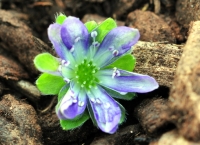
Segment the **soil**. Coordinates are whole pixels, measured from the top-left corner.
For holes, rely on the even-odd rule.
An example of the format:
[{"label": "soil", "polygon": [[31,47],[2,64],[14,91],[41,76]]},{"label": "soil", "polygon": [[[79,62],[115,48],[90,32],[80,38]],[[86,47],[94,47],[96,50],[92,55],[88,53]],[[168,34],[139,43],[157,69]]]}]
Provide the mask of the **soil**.
[{"label": "soil", "polygon": [[[62,145],[66,144],[73,145],[174,145],[187,145],[200,144],[200,117],[199,113],[200,109],[200,45],[200,0],[102,0],[33,0],[29,1],[25,0],[1,0],[0,3],[0,145],[24,145],[28,144],[33,145]],[[137,97],[130,101],[118,101],[123,105],[127,112],[127,121],[121,125],[116,133],[111,135],[102,132],[94,126],[90,119],[83,125],[77,129],[66,131],[62,130],[55,112],[55,106],[57,102],[57,96],[47,96],[41,95],[34,83],[40,74],[36,69],[33,63],[34,56],[43,52],[47,52],[56,55],[48,38],[47,33],[48,26],[55,21],[55,17],[59,12],[69,15],[79,17],[84,23],[93,19],[99,23],[109,17],[111,17],[116,20],[118,26],[126,26],[139,29],[141,35],[140,40],[135,46],[132,54],[136,57],[137,61],[136,67],[134,71],[138,73],[151,75],[157,80],[160,86],[158,89],[152,92],[143,94],[137,94]]]}]

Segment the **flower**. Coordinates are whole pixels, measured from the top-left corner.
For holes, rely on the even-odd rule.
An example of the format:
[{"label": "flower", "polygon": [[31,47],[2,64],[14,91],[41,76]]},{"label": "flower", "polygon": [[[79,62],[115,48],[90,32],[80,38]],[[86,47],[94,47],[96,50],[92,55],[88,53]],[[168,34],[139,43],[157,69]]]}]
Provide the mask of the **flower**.
[{"label": "flower", "polygon": [[[43,54],[43,58],[46,56],[51,57],[50,61],[45,61],[44,64],[37,63],[37,56],[34,62],[39,70],[51,76],[51,77],[56,76],[55,79],[52,79],[52,84],[57,88],[67,88],[65,93],[60,98],[56,108],[57,117],[61,120],[76,120],[82,117],[83,114],[88,110],[90,117],[95,125],[99,127],[103,131],[111,134],[117,131],[121,118],[123,110],[122,107],[113,97],[124,99],[127,93],[132,92],[145,93],[158,88],[158,84],[155,79],[147,75],[144,75],[131,72],[115,67],[111,68],[107,67],[121,57],[125,55],[138,40],[140,35],[138,30],[123,26],[114,28],[104,36],[100,37],[104,40],[97,38],[102,33],[105,31],[98,31],[94,29],[90,32],[82,22],[77,18],[70,16],[64,18],[49,26],[48,33],[49,38],[59,58],[55,58],[49,54]],[[43,79],[39,78],[36,84],[41,91],[42,89],[39,84],[43,84],[39,80],[45,80],[48,75]],[[65,81],[61,83],[56,82],[57,77],[58,78]],[[55,90],[47,88],[51,86],[45,86],[49,92],[54,91]],[[58,83],[60,87],[56,87]]]}]

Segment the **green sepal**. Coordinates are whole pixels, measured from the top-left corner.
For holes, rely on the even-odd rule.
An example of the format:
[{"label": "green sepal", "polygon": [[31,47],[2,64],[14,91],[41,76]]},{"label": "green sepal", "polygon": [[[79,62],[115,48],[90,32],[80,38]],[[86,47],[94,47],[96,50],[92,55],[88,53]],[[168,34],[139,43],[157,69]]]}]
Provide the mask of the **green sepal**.
[{"label": "green sepal", "polygon": [[56,17],[56,23],[59,24],[63,24],[63,23],[67,17],[67,16],[61,13]]},{"label": "green sepal", "polygon": [[119,124],[122,124],[125,120],[126,122],[126,111],[124,107],[118,102],[117,102],[120,108],[121,112],[121,116]]},{"label": "green sepal", "polygon": [[87,22],[84,24],[86,27],[89,33],[93,31],[91,30],[93,30],[99,25],[94,21],[91,21]]},{"label": "green sepal", "polygon": [[101,24],[96,27],[98,28],[95,28],[95,31],[97,31],[97,37],[94,39],[97,41],[100,43],[101,43],[106,35],[113,29],[117,27],[117,25],[115,21],[116,20],[111,19],[113,18],[109,18],[107,19],[101,23]]},{"label": "green sepal", "polygon": [[66,83],[63,79],[62,77],[58,76],[51,75],[47,73],[42,73],[44,74],[41,74],[39,78],[36,80],[36,84],[37,88],[41,91],[42,94],[47,95],[57,95],[61,89]]},{"label": "green sepal", "polygon": [[136,59],[133,55],[129,54],[126,54],[120,57],[112,63],[105,67],[106,68],[112,68],[116,67],[116,68],[128,71],[133,71],[133,70],[135,67],[136,63]]},{"label": "green sepal", "polygon": [[63,130],[68,130],[76,128],[82,125],[90,118],[88,112],[86,111],[79,117],[77,118],[79,119],[67,120],[60,120],[60,124]]},{"label": "green sepal", "polygon": [[34,59],[34,63],[37,69],[43,72],[49,72],[47,71],[52,72],[57,71],[58,67],[59,67],[60,63],[58,59],[58,58],[55,57],[48,53],[44,53],[37,55]]},{"label": "green sepal", "polygon": [[[80,126],[90,118],[87,110],[84,110],[86,111],[82,114],[73,119],[64,120],[60,120],[60,124],[63,130],[68,130],[76,128]],[[60,104],[62,100],[62,99],[65,95],[69,89],[69,85],[67,85],[63,87],[60,91],[58,95],[58,104],[56,106],[56,111],[58,111]]]},{"label": "green sepal", "polygon": [[110,96],[114,98],[125,100],[131,100],[135,98],[136,97],[136,93],[130,92],[129,92],[125,94],[123,94],[123,95],[118,92],[112,90],[105,87],[103,87]]}]

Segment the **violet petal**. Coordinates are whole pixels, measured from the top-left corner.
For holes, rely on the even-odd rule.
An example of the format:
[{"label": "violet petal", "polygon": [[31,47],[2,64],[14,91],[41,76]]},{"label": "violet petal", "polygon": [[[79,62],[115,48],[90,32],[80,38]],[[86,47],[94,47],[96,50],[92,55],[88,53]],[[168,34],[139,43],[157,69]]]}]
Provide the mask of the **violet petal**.
[{"label": "violet petal", "polygon": [[80,47],[73,48],[76,42],[81,42],[82,48],[83,50],[81,51],[85,51],[88,47],[89,38],[89,34],[87,29],[83,23],[77,18],[75,17],[69,16],[62,25],[61,32],[61,34],[62,40],[66,47],[71,51],[74,51],[71,49],[76,49]]},{"label": "violet petal", "polygon": [[125,53],[129,50],[130,50],[133,45],[137,42],[140,36],[139,31],[136,29],[130,28],[128,27],[123,26],[115,28],[112,30],[106,35],[97,52],[94,59],[98,66],[102,67],[108,64],[110,60],[114,57],[120,56],[121,55]]},{"label": "violet petal", "polygon": [[86,93],[84,91],[77,87],[70,87],[70,88],[61,101],[59,108],[57,111],[57,114],[60,119],[63,119],[64,116],[64,119],[73,119],[84,112],[86,107],[87,103]]},{"label": "violet petal", "polygon": [[92,90],[91,93],[87,93],[87,94],[89,98],[89,102],[93,112],[89,112],[92,113],[93,113],[95,120],[99,128],[103,131],[111,134],[115,132],[117,130],[119,122],[120,122],[121,115],[121,111],[119,106],[115,100],[110,96],[106,93],[106,91],[99,86],[98,87]]},{"label": "violet petal", "polygon": [[126,71],[118,69],[119,76],[113,76],[114,70],[110,69],[105,69],[107,70],[102,70],[100,71],[96,74],[98,79],[100,80],[99,84],[101,84],[101,85],[116,91],[119,92],[131,92],[144,93],[152,91],[158,88],[159,86],[155,79],[154,78],[147,75],[144,75]]},{"label": "violet petal", "polygon": [[61,25],[56,23],[53,24],[51,24],[48,29],[48,36],[50,40],[53,45],[53,48],[54,46],[56,52],[60,58],[67,60],[66,55],[65,56],[67,49],[62,40],[61,37],[60,33],[61,29]]}]

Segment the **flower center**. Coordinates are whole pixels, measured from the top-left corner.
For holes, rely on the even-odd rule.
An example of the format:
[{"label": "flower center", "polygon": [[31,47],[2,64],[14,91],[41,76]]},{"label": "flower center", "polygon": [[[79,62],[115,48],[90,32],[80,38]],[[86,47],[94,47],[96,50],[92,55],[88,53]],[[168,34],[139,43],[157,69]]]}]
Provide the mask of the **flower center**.
[{"label": "flower center", "polygon": [[85,59],[77,66],[76,73],[75,71],[76,75],[76,79],[77,83],[81,85],[81,87],[86,89],[88,90],[95,86],[99,81],[95,76],[95,74],[98,70],[98,68],[94,65],[92,61],[89,61]]}]

